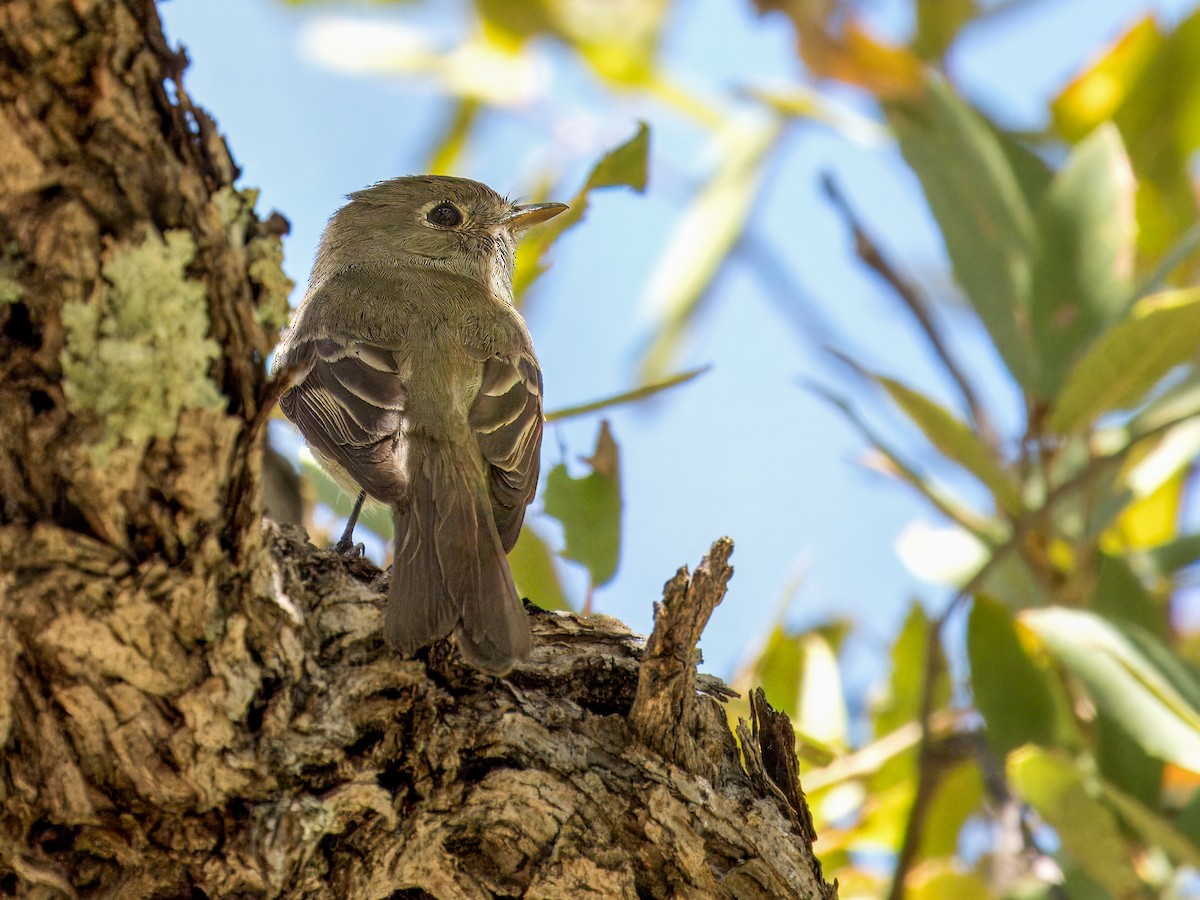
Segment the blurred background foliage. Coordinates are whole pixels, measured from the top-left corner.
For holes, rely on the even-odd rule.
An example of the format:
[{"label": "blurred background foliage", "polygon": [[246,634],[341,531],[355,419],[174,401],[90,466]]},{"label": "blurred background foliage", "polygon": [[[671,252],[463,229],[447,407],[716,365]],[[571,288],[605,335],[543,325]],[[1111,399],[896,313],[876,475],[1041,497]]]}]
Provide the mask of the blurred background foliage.
[{"label": "blurred background foliage", "polygon": [[[965,94],[944,64],[961,35],[1032,0],[911,0],[906,38],[880,36],[861,4],[834,0],[756,0],[757,11],[793,31],[801,76],[793,84],[735,88],[717,101],[692,90],[661,61],[677,21],[671,0],[474,0],[463,39],[453,44],[367,42],[345,22],[329,21],[313,39],[317,54],[344,70],[434,83],[449,104],[440,133],[428,136],[427,169],[457,173],[486,116],[516,116],[546,44],[577,57],[604,93],[640,96],[684,116],[707,135],[713,166],[687,193],[646,286],[652,335],[637,352],[635,383],[576,407],[548,411],[552,420],[588,416],[665,391],[686,391],[703,370],[681,370],[682,348],[732,254],[746,248],[749,222],[789,130],[798,123],[832,129],[847,141],[895,141],[941,233],[955,289],[934,290],[912,278],[833,177],[823,184],[865,270],[885,285],[922,338],[947,390],[934,395],[851,347],[828,346],[828,376],[808,385],[861,434],[867,464],[923,496],[943,524],[906,533],[900,550],[910,566],[943,587],[912,607],[891,643],[884,678],[866,705],[849,696],[838,659],[850,626],[840,621],[802,629],[789,624],[783,602],[732,682],[743,694],[757,684],[793,718],[824,871],[841,881],[841,897],[1200,897],[1200,641],[1172,616],[1200,550],[1183,510],[1200,448],[1200,295],[1195,157],[1200,140],[1200,11],[1169,23],[1137,16],[1062,86],[1036,132],[1013,132]],[[544,607],[591,607],[593,590],[611,580],[620,560],[622,492],[619,437],[603,422],[585,466],[548,465],[539,508],[512,557],[522,591]],[[582,227],[593,191],[646,188],[652,128],[631,123],[628,137],[599,158],[581,184],[566,183],[550,159],[526,190],[529,197],[573,197],[571,213],[528,236],[519,257],[518,290],[524,303],[564,232]],[[978,320],[1008,379],[1019,412],[996,407],[977,360],[947,334],[947,303]],[[309,467],[313,498],[344,509],[349,502]],[[583,592],[563,580],[564,561],[587,571]],[[924,442],[916,462],[896,434]],[[394,3],[399,18],[432,3]],[[386,520],[368,517],[366,524],[386,536]],[[749,716],[744,702],[733,702],[730,717]],[[894,421],[877,425],[880,400]],[[847,88],[867,103],[844,104]],[[779,479],[804,479],[801,466]]]}]

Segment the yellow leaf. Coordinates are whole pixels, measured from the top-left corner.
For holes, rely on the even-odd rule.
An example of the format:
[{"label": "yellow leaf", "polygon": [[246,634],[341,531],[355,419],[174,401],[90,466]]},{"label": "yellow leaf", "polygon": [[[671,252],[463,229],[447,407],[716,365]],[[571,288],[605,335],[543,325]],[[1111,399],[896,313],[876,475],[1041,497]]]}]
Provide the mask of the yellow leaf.
[{"label": "yellow leaf", "polygon": [[1052,103],[1051,107],[1057,130],[1070,141],[1077,141],[1102,122],[1111,118],[1124,101],[1149,62],[1162,46],[1163,37],[1155,18],[1147,16],[1136,23],[1112,45],[1101,59],[1069,83]]},{"label": "yellow leaf", "polygon": [[1160,545],[1178,536],[1178,520],[1187,469],[1181,469],[1148,495],[1131,503],[1101,538],[1101,548],[1114,555],[1136,550],[1141,550]]}]

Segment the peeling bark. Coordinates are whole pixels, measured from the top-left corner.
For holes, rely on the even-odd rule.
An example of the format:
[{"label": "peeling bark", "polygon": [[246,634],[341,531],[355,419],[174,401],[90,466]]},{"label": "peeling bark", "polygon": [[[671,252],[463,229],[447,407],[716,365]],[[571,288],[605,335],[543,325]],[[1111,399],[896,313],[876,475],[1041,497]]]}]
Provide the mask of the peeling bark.
[{"label": "peeling bark", "polygon": [[252,197],[232,188],[237,171],[211,120],[189,100],[179,80],[185,60],[167,47],[149,0],[11,0],[0,7],[0,745],[0,895],[123,897],[830,897],[814,856],[786,728],[756,704],[756,731],[741,730],[742,754],[726,724],[720,682],[695,673],[696,641],[730,574],[728,540],[719,541],[692,577],[683,569],[669,582],[647,645],[613,619],[532,611],[536,655],[502,681],[479,676],[442,643],[413,660],[398,659],[379,638],[382,572],[309,546],[299,529],[262,522],[258,423],[271,398],[262,363],[285,309],[287,286],[277,268],[282,219],[257,220]]}]

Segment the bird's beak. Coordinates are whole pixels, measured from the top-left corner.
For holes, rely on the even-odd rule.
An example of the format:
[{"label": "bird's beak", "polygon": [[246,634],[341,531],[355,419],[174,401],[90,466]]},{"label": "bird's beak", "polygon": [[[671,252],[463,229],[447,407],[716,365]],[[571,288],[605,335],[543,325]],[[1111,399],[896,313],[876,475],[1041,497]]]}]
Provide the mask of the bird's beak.
[{"label": "bird's beak", "polygon": [[567,204],[552,202],[546,203],[530,204],[513,207],[502,219],[502,224],[512,230],[521,230],[545,221],[568,209]]}]

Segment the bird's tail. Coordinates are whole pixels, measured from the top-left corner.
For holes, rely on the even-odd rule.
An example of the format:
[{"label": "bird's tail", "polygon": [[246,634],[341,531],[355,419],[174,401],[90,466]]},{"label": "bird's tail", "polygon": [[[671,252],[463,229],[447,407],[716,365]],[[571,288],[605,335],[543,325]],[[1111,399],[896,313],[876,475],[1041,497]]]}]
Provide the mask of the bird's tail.
[{"label": "bird's tail", "polygon": [[385,636],[392,646],[406,656],[454,630],[460,652],[468,663],[489,674],[502,675],[532,650],[529,623],[516,589],[495,524],[482,469],[464,450],[411,435],[407,446],[409,479],[406,501],[394,505],[395,549],[390,591],[385,617]]}]

